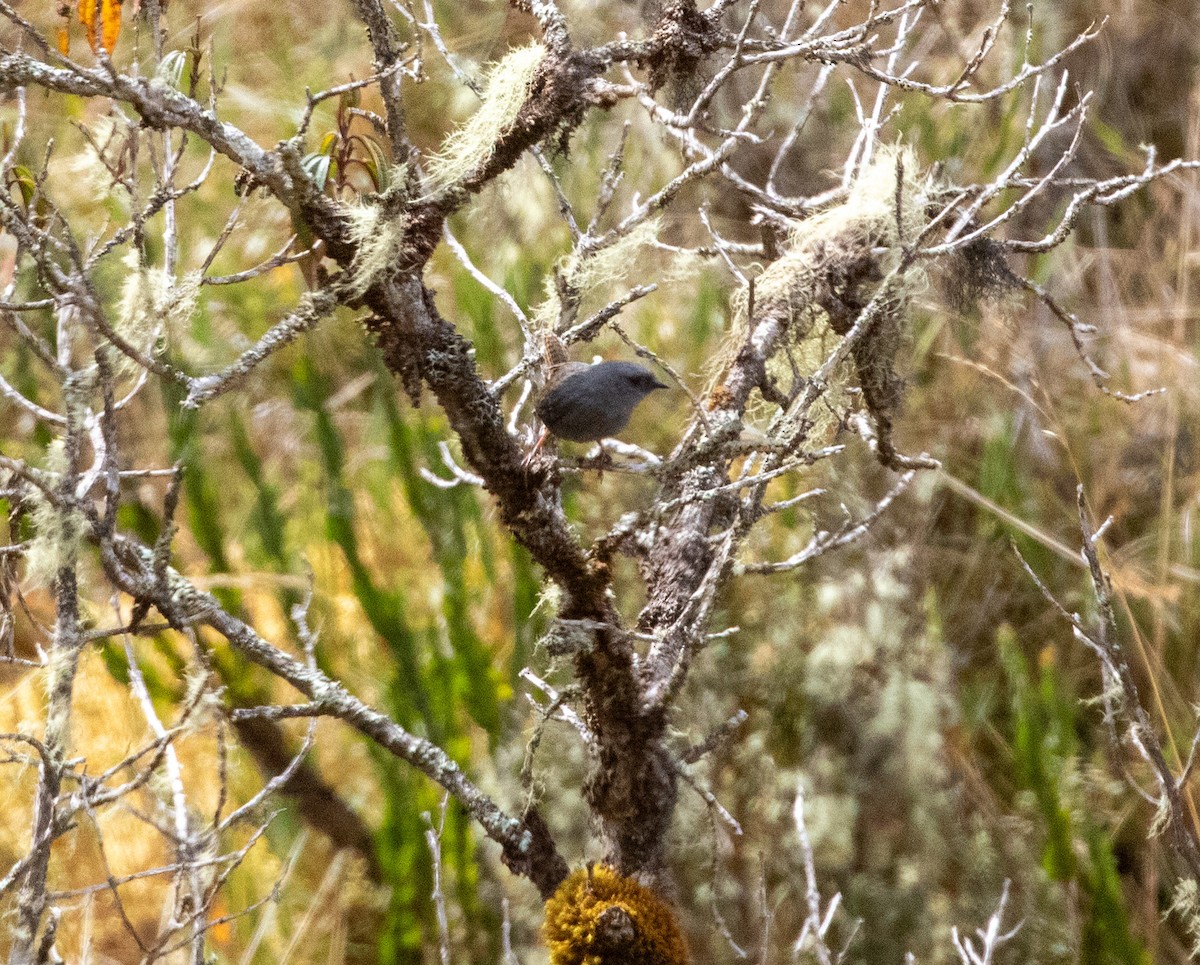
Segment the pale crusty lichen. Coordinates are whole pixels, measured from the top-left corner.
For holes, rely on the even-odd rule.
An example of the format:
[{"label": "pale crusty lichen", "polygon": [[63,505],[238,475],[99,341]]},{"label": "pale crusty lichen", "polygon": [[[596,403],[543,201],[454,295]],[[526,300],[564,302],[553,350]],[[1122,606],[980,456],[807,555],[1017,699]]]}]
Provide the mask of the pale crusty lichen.
[{"label": "pale crusty lichen", "polygon": [[[83,521],[77,512],[61,509],[55,506],[37,490],[33,490],[28,500],[31,509],[29,515],[35,532],[25,553],[25,580],[27,589],[43,588],[50,585],[57,572],[77,555],[84,533]],[[52,473],[63,473],[66,469],[66,458],[62,440],[54,440],[47,448],[47,470]]]},{"label": "pale crusty lichen", "polygon": [[383,272],[398,261],[405,246],[408,221],[404,213],[388,213],[386,205],[373,202],[349,206],[349,237],[357,252],[350,267],[348,285],[353,296],[362,296]]},{"label": "pale crusty lichen", "polygon": [[457,182],[490,158],[501,135],[514,121],[527,98],[537,70],[546,52],[543,46],[535,43],[512,51],[489,69],[483,83],[481,106],[467,122],[447,137],[437,154],[430,159],[427,166],[429,183],[435,189],[444,188]]},{"label": "pale crusty lichen", "polygon": [[639,264],[638,255],[656,241],[661,227],[661,218],[650,217],[605,247],[584,253],[572,252],[560,262],[555,277],[548,278],[546,284],[546,297],[536,310],[535,321],[541,329],[553,329],[560,318],[563,306],[559,289],[560,284],[582,302],[590,292],[601,290],[624,281]]},{"label": "pale crusty lichen", "polygon": [[[869,408],[874,414],[897,406],[902,382],[892,373],[892,362],[900,341],[906,308],[914,294],[927,284],[924,270],[912,264],[899,273],[904,245],[916,238],[926,221],[932,182],[919,168],[912,150],[895,146],[882,149],[851,184],[844,201],[791,227],[784,252],[756,277],[752,293],[755,322],[771,321],[784,328],[767,363],[768,373],[788,378],[794,364],[802,377],[816,370],[838,338],[846,334],[872,299],[878,297],[870,342],[860,342],[854,359]],[[732,334],[713,361],[714,387],[746,341],[751,292],[744,287],[732,297]]]},{"label": "pale crusty lichen", "polygon": [[[920,171],[911,149],[896,147],[881,150],[850,187],[845,201],[797,224],[790,230],[787,250],[758,276],[755,282],[755,314],[780,313],[794,326],[793,338],[803,338],[822,310],[817,306],[819,278],[850,268],[850,264],[868,255],[873,258],[872,274],[882,279],[899,261],[902,242],[914,239],[924,222],[930,182]],[[913,294],[925,281],[917,269],[910,269],[901,283],[892,286],[892,298],[900,302]],[[744,325],[749,293],[743,288],[733,296],[734,321]],[[901,201],[897,207],[897,173],[902,170]]]},{"label": "pale crusty lichen", "polygon": [[1191,958],[1200,957],[1200,887],[1194,879],[1184,877],[1175,884],[1174,900],[1167,913],[1177,913],[1182,919],[1193,941],[1191,952]]},{"label": "pale crusty lichen", "polygon": [[[173,282],[164,269],[147,267],[137,249],[130,249],[123,261],[126,273],[114,315],[113,328],[124,340],[144,354],[152,354],[163,336],[182,327],[193,314],[199,297],[201,276],[199,272],[190,272]],[[119,371],[127,375],[137,368],[137,362],[118,352],[114,358]]]},{"label": "pale crusty lichen", "polygon": [[115,191],[112,172],[126,147],[128,137],[123,128],[118,126],[118,117],[115,112],[89,119],[86,128],[88,135],[80,149],[73,151],[55,151],[50,163],[51,178],[63,195],[71,199],[72,209],[111,209],[115,207],[125,213],[129,211],[129,195],[123,191]]}]

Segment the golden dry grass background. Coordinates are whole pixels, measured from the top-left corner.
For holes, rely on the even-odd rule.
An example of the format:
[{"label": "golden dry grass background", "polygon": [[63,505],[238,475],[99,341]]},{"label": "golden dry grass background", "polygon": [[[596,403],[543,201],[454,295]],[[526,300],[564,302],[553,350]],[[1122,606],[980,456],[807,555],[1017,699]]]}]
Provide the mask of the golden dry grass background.
[{"label": "golden dry grass background", "polygon": [[[678,819],[676,878],[697,962],[733,960],[714,930],[713,900],[737,938],[751,945],[760,931],[759,881],[765,881],[776,936],[794,936],[804,911],[790,807],[797,781],[805,783],[822,881],[845,894],[844,936],[863,918],[850,961],[896,961],[911,947],[923,962],[952,961],[948,928],[981,924],[1007,876],[1026,924],[1012,961],[1183,962],[1192,938],[1182,917],[1170,914],[1172,869],[1161,838],[1147,837],[1153,814],[1110,770],[1096,708],[1097,669],[1014,566],[1006,541],[1013,534],[1050,584],[1079,607],[1087,605],[1072,503],[1078,478],[1099,518],[1115,516],[1106,544],[1128,642],[1149,705],[1180,763],[1194,729],[1200,649],[1200,309],[1200,194],[1190,173],[1158,184],[1117,211],[1088,216],[1067,246],[1024,267],[1100,330],[1094,347],[1122,390],[1169,390],[1132,407],[1097,392],[1058,323],[1040,307],[1014,299],[956,318],[931,282],[908,334],[908,398],[897,428],[902,448],[936,454],[954,481],[927,477],[866,545],[783,581],[747,578],[722,603],[722,619],[741,632],[711,648],[690,687],[678,727],[693,739],[741,706],[751,722],[703,771],[747,832],[712,836],[703,807],[688,798]],[[512,677],[540,623],[526,562],[512,551],[484,497],[438,510],[462,515],[461,548],[433,545],[390,443],[382,377],[359,325],[346,314],[290,349],[235,399],[206,414],[190,438],[219,493],[219,562],[194,505],[176,543],[176,565],[200,584],[224,590],[269,640],[293,641],[285,605],[311,565],[323,661],[360,697],[383,708],[398,702],[395,654],[370,620],[347,551],[325,527],[331,474],[314,427],[315,409],[297,400],[297,371],[306,358],[326,392],[320,403],[343,450],[342,480],[353,496],[357,555],[379,587],[398,589],[433,693],[465,699],[461,681],[438,690],[430,650],[450,650],[446,594],[463,593],[470,632],[486,647],[499,719],[490,732],[455,705],[447,741],[487,787],[512,805],[529,719]],[[339,725],[320,724],[313,763],[399,862],[380,881],[286,810],[229,881],[224,907],[232,913],[265,897],[286,870],[278,900],[212,931],[211,951],[220,962],[435,961],[436,952],[420,818],[439,798]],[[1198,13],[1188,4],[1116,0],[1107,4],[1035,4],[1040,50],[1052,50],[1104,11],[1112,18],[1101,40],[1073,61],[1073,77],[1101,93],[1081,165],[1104,171],[1137,166],[1140,139],[1200,158]],[[369,73],[369,50],[348,4],[174,1],[169,46],[185,46],[197,24],[227,76],[221,110],[265,146],[292,134],[304,93]],[[546,185],[526,161],[454,220],[455,231],[484,269],[533,307],[566,239]],[[637,266],[663,286],[633,310],[628,327],[701,386],[728,320],[729,279],[716,267],[649,255]],[[464,833],[450,892],[455,961],[498,961],[500,900],[509,900],[520,961],[541,961],[533,890],[509,877],[486,844]],[[282,316],[305,288],[297,269],[242,289],[206,289],[198,322],[179,331],[175,350],[194,367],[215,368]],[[71,124],[102,125],[106,104],[31,97],[30,143],[58,138],[49,187],[83,232],[99,230],[113,203]],[[88,820],[55,846],[51,875],[61,892],[170,862],[169,847],[126,807],[98,814],[107,868]],[[112,664],[92,650],[83,661],[74,706],[74,751],[94,774],[147,740],[146,722]],[[1019,136],[1021,120],[995,110],[923,109],[915,98],[898,125],[923,162],[985,166],[990,143]],[[426,273],[443,310],[480,343],[480,363],[495,375],[514,356],[515,331],[442,251]],[[138,961],[138,950],[108,891],[63,898],[59,948],[70,961]],[[530,20],[501,2],[436,3],[449,45],[464,61],[482,65],[530,37]],[[547,810],[571,860],[596,857],[577,793],[580,756],[562,733],[548,735],[540,757]],[[815,115],[788,179],[800,189],[823,185],[857,129],[843,89]],[[430,152],[475,104],[435,69],[428,85],[409,87],[412,139]],[[566,508],[589,535],[649,497],[640,481],[608,475],[570,485]],[[193,809],[210,815],[217,797],[217,715],[206,708],[177,746]],[[253,516],[256,494],[232,439],[231,420],[241,423],[286,522],[288,567],[265,559]],[[33,767],[0,766],[0,868],[27,849]],[[257,200],[215,271],[235,271],[276,251],[292,231],[286,215]],[[230,168],[223,161],[180,223],[193,269],[233,205]],[[0,667],[0,731],[40,732],[44,699],[42,674]],[[561,167],[568,190],[588,198],[622,116],[586,123]],[[123,442],[142,466],[170,463],[172,430],[163,399],[145,398]],[[172,634],[137,644],[140,664],[163,681],[158,713],[171,717],[190,644]],[[945,33],[926,58],[931,74],[971,37],[992,4],[942,2],[930,16]],[[122,885],[123,911],[140,935],[151,936],[173,909],[168,876]],[[631,110],[630,190],[662,182],[678,160]],[[636,28],[636,4],[564,3],[584,40]],[[829,485],[842,500],[883,491],[880,471],[862,458],[794,485]],[[432,443],[447,431],[429,399],[418,413],[398,401],[413,457],[440,473]],[[655,451],[668,451],[684,404],[668,401],[636,421],[630,434]],[[763,558],[792,553],[812,532],[801,517],[764,531],[751,548]],[[33,427],[0,402],[3,451],[33,458],[40,444]],[[229,805],[250,798],[264,779],[230,737]],[[663,237],[681,244],[702,239],[687,209],[667,215]],[[714,219],[733,236],[744,230],[744,210],[715,198]],[[91,619],[109,619],[107,592],[94,572],[87,587]],[[29,589],[29,615],[45,626],[54,618],[46,590]],[[775,108],[783,118],[811,72],[798,71]],[[152,812],[166,790],[154,782],[128,804]],[[158,513],[163,486],[147,481],[135,502]],[[22,616],[17,648],[30,655],[41,632]],[[621,581],[622,606],[634,613],[639,593],[632,570]],[[461,558],[462,586],[448,586],[444,560]],[[295,699],[284,687],[253,678],[276,701]],[[1072,868],[1048,858],[1063,833]],[[134,44],[132,3],[117,58]],[[1035,781],[1023,776],[1031,755],[1049,770]],[[790,960],[782,937],[769,961]]]}]

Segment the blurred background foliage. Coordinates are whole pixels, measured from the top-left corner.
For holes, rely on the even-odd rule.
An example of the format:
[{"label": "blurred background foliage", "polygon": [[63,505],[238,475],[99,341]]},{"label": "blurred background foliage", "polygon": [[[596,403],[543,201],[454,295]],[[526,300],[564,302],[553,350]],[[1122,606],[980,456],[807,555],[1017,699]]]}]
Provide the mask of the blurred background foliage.
[{"label": "blurred background foliage", "polygon": [[[1186,174],[1084,220],[1066,246],[1023,267],[1099,330],[1094,347],[1122,390],[1168,389],[1132,407],[1096,391],[1062,327],[1043,308],[1015,298],[956,313],[935,277],[912,320],[904,359],[909,388],[897,431],[901,449],[939,457],[946,471],[924,476],[863,543],[785,577],[746,576],[725,595],[715,628],[740,628],[712,644],[694,671],[677,723],[681,747],[743,707],[749,721],[696,771],[743,826],[735,837],[686,788],[676,827],[674,872],[696,962],[736,960],[716,923],[752,951],[770,917],[770,962],[787,962],[803,916],[803,875],[791,812],[802,785],[823,889],[845,896],[836,927],[852,962],[951,961],[950,927],[982,924],[1008,878],[1023,928],[1005,961],[1129,963],[1184,961],[1194,938],[1171,908],[1176,878],[1150,809],[1130,787],[1104,735],[1098,667],[1015,564],[1010,538],[1065,604],[1088,612],[1093,602],[1076,547],[1074,488],[1082,480],[1097,517],[1115,516],[1106,543],[1125,640],[1174,764],[1180,766],[1195,728],[1200,641],[1199,286],[1200,193]],[[485,493],[433,485],[423,472],[449,478],[438,444],[453,441],[434,403],[413,407],[381,365],[359,322],[347,312],[272,359],[237,393],[188,415],[166,386],[143,393],[123,446],[144,466],[187,466],[175,563],[276,642],[297,644],[288,613],[313,577],[317,659],[356,693],[443,747],[511,809],[523,800],[517,778],[533,721],[518,671],[529,664],[561,687],[570,677],[534,647],[547,619],[538,572],[499,526]],[[437,942],[424,812],[438,813],[438,790],[343,727],[326,721],[276,820],[228,884],[229,911],[260,901],[283,875],[277,899],[214,930],[211,948],[219,962],[434,962]],[[1138,144],[1154,142],[1163,156],[1200,156],[1200,14],[1189,0],[1035,1],[1035,58],[1059,48],[1100,15],[1111,17],[1100,39],[1070,60],[1073,80],[1099,97],[1079,164],[1091,173],[1139,168]],[[172,0],[170,47],[187,50],[196,29],[226,79],[221,111],[265,145],[290,136],[312,91],[371,72],[360,23],[338,3]],[[548,184],[528,158],[451,220],[476,263],[531,311],[568,239]],[[442,841],[455,962],[499,962],[505,902],[519,961],[538,962],[539,903],[451,804]],[[700,387],[726,327],[731,279],[719,263],[642,251],[627,282],[660,284],[620,322]],[[1024,115],[1005,101],[975,109],[904,97],[894,132],[953,179],[989,178],[1024,135]],[[286,313],[306,288],[303,265],[243,285],[208,287],[169,349],[191,371],[220,367]],[[75,124],[104,127],[104,103],[31,99],[28,165],[55,138],[49,187],[84,235],[127,213],[91,162]],[[569,198],[588,203],[624,120],[632,122],[623,200],[663,182],[679,162],[634,105],[590,117],[555,163]],[[849,455],[781,485],[781,496],[826,487],[812,514],[780,512],[755,540],[758,558],[787,556],[812,533],[887,491],[887,476],[848,433]],[[211,774],[214,808],[221,747],[227,747],[230,797],[245,800],[300,746],[302,722],[198,730],[179,745],[192,788]],[[127,695],[124,649],[117,643],[84,660],[74,737],[95,772],[144,738],[144,723]],[[444,314],[475,342],[480,369],[495,377],[519,359],[519,335],[510,315],[442,248],[426,273]],[[536,757],[536,791],[569,861],[598,857],[577,792],[584,764],[572,734],[550,727]],[[796,194],[827,189],[858,131],[852,96],[838,73],[801,135],[780,187]],[[502,2],[435,1],[446,42],[465,67],[487,63],[530,36],[531,21]],[[107,892],[66,899],[59,947],[93,960],[136,961],[137,952]],[[647,480],[611,473],[570,478],[564,505],[583,536],[593,535],[651,497]],[[429,56],[430,81],[407,89],[412,140],[431,152],[476,102]],[[333,101],[318,110],[310,143],[332,189],[348,196],[375,183],[388,162],[360,146],[357,165],[336,154],[350,127]],[[229,163],[220,158],[208,185],[180,209],[180,233],[195,270],[237,202]],[[995,5],[959,0],[930,9],[925,71],[943,79]],[[281,248],[293,229],[281,210],[254,196],[213,273],[236,272]],[[187,695],[188,641],[167,632],[136,644],[154,699],[165,716]],[[728,192],[689,191],[664,218],[663,241],[702,244],[694,206],[705,199],[722,234],[753,239],[746,209]],[[32,774],[0,770],[0,867],[24,853]],[[277,683],[218,643],[212,657],[232,706],[293,699]],[[639,29],[637,5],[610,0],[564,2],[581,43]],[[37,674],[0,667],[0,731],[39,719],[43,688]],[[105,829],[115,874],[166,863],[131,816],[116,812]],[[657,397],[637,415],[627,437],[663,454],[673,446],[687,401]],[[121,887],[126,914],[147,935],[170,907],[163,881],[150,877]],[[85,829],[54,854],[57,878],[89,885],[106,875]],[[42,429],[0,400],[0,448],[35,460],[47,441]],[[123,509],[121,525],[152,540],[160,527],[164,486],[148,479]],[[820,68],[790,66],[769,112],[784,132]],[[53,609],[45,590],[30,592],[17,626],[17,653],[30,655]],[[0,367],[31,398],[46,392],[33,361],[9,340]],[[632,615],[641,601],[633,564],[618,563],[620,606]],[[1002,40],[1001,70],[1021,63],[1022,24]],[[126,266],[110,258],[97,283],[116,301]],[[139,39],[130,10],[115,57],[133,57]],[[584,351],[623,358],[629,351],[608,334]],[[105,589],[93,573],[94,620],[105,619]],[[749,146],[736,162],[749,171],[770,161]],[[1015,228],[1032,232],[1056,212],[1046,207]],[[13,245],[0,237],[0,269],[11,277]],[[192,144],[184,168],[199,171],[206,154]]]}]

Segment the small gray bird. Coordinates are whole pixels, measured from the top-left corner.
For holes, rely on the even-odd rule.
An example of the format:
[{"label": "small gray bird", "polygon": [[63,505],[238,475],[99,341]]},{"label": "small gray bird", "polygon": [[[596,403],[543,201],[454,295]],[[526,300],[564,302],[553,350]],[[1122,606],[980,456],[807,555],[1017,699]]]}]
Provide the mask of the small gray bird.
[{"label": "small gray bird", "polygon": [[562,374],[552,382],[535,407],[535,412],[546,428],[530,456],[538,451],[549,433],[566,440],[577,442],[598,441],[614,435],[626,426],[636,406],[651,392],[668,387],[648,370],[633,363],[622,361],[609,361],[591,365],[572,363],[562,366]]}]

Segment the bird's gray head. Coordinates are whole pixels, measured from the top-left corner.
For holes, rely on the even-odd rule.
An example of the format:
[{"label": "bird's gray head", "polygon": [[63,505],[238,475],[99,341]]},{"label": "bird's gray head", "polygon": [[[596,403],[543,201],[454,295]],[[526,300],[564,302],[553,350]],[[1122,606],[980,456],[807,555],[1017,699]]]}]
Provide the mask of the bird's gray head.
[{"label": "bird's gray head", "polygon": [[652,372],[641,366],[630,362],[620,361],[598,363],[580,374],[588,377],[596,390],[634,399],[629,411],[645,396],[656,390],[668,388]]}]

